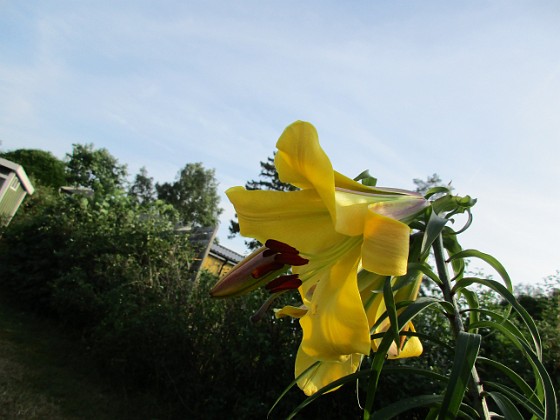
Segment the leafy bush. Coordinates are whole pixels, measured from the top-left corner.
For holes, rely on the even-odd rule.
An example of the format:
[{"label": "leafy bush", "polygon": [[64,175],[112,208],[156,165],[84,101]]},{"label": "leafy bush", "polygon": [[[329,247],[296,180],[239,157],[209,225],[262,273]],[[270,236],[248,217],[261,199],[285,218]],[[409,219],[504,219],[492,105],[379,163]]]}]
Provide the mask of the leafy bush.
[{"label": "leafy bush", "polygon": [[[127,390],[143,389],[158,397],[162,418],[264,418],[272,405],[293,379],[293,361],[302,335],[298,323],[288,319],[276,319],[269,312],[258,324],[248,321],[267,297],[264,291],[229,300],[214,300],[207,293],[217,279],[204,271],[199,277],[192,272],[192,252],[187,237],[176,233],[177,211],[161,201],[138,200],[117,189],[108,195],[96,194],[91,198],[59,195],[50,188],[39,186],[36,194],[28,198],[10,225],[0,232],[0,287],[24,307],[55,318],[87,343],[103,374]],[[543,293],[525,291],[519,299],[536,321],[543,337],[544,362],[556,386],[560,386],[560,374],[558,278],[555,283]],[[362,413],[356,401],[356,389],[362,389],[368,383],[359,383],[358,387],[346,386],[302,410],[302,418],[359,418]],[[425,378],[393,373],[390,369],[381,376],[376,399],[395,402],[411,395],[430,394],[435,385]],[[520,358],[499,335],[490,335],[484,339],[482,353],[513,367],[529,384],[533,374],[529,366],[520,365]],[[450,373],[450,349],[435,342],[424,341],[424,356],[408,362],[409,366],[426,368],[445,375]],[[439,311],[426,310],[415,318],[416,330],[438,332],[435,336],[449,337],[449,325]],[[272,418],[283,418],[305,398],[293,388],[274,411]],[[500,300],[491,293],[477,296],[484,306],[500,310]],[[420,409],[406,414],[420,419],[425,412]],[[292,303],[284,294],[276,305]],[[489,367],[483,377],[492,378]]]}]

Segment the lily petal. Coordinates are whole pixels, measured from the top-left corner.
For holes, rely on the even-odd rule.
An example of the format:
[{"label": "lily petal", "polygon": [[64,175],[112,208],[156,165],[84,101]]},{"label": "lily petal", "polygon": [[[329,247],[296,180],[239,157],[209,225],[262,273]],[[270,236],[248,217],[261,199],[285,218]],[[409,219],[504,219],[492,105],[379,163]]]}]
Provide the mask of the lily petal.
[{"label": "lily petal", "polygon": [[370,342],[369,327],[357,285],[357,268],[360,256],[360,246],[357,245],[343,256],[340,260],[333,265],[329,272],[329,277],[327,281],[321,280],[317,284],[312,297],[307,314],[300,319],[300,324],[303,330],[302,349],[308,356],[325,361],[342,361],[349,355],[355,353],[369,354],[370,348]]},{"label": "lily petal", "polygon": [[294,318],[300,318],[305,315],[306,315],[308,309],[304,306],[297,307],[289,305],[287,305],[280,309],[278,309],[274,310],[274,311],[276,318],[279,318],[287,316]]},{"label": "lily petal", "polygon": [[[343,361],[324,361],[320,362],[306,373],[301,375],[314,364],[319,361],[305,353],[300,346],[296,357],[295,368],[295,375],[298,379],[297,384],[307,396],[311,396],[323,387],[343,377],[355,373],[361,362],[361,355],[357,354],[352,354]],[[339,388],[334,388],[331,392]]]},{"label": "lily petal", "polygon": [[393,195],[397,197],[402,195],[409,196],[415,196],[419,198],[423,198],[421,194],[415,192],[402,189],[383,187],[374,187],[365,185],[350,178],[334,170],[335,180],[335,185],[337,189],[344,189],[352,191],[361,192],[372,194],[389,195]]},{"label": "lily petal", "polygon": [[[400,359],[420,356],[423,351],[423,347],[419,338],[415,336],[410,337],[402,336],[401,343],[399,347],[393,342],[390,347],[387,354],[388,359]],[[374,339],[371,343],[373,352],[377,351],[378,346],[381,342],[381,339]],[[415,328],[411,322],[402,330],[415,332]],[[387,327],[386,324],[382,329]]]},{"label": "lily petal", "polygon": [[337,191],[335,194],[336,200],[336,212],[337,216],[336,221],[335,230],[340,233],[350,236],[363,235],[365,218],[368,208],[371,203],[365,196],[355,194],[348,192]]},{"label": "lily petal", "polygon": [[333,221],[336,217],[334,199],[334,170],[328,157],[319,144],[317,131],[312,124],[301,121],[297,121],[286,128],[277,143],[278,151],[275,158],[275,164],[281,182],[289,183],[303,189],[315,189],[323,201]]},{"label": "lily petal", "polygon": [[290,192],[247,190],[242,187],[232,187],[225,192],[233,204],[238,216],[240,228],[242,235],[252,237],[262,242],[272,238],[291,245],[303,253],[316,252],[332,246],[345,238],[334,230],[329,213],[317,193],[313,190],[303,190]]},{"label": "lily petal", "polygon": [[[399,359],[404,358],[417,357],[421,355],[423,351],[423,347],[419,338],[415,336],[407,337],[406,341],[401,344],[401,348],[397,350],[396,354],[390,352],[388,355],[388,359]],[[405,327],[404,331],[408,330],[414,332],[416,331],[412,323],[409,323],[408,327]]]},{"label": "lily petal", "polygon": [[372,211],[400,221],[407,222],[411,220],[416,215],[430,204],[422,197],[408,196],[396,199],[375,203],[371,205],[369,209]]},{"label": "lily petal", "polygon": [[364,237],[362,248],[363,267],[368,270],[381,275],[389,275],[398,276],[406,274],[409,245],[410,228],[405,224],[401,222],[374,212],[370,210],[366,214],[364,230]]}]

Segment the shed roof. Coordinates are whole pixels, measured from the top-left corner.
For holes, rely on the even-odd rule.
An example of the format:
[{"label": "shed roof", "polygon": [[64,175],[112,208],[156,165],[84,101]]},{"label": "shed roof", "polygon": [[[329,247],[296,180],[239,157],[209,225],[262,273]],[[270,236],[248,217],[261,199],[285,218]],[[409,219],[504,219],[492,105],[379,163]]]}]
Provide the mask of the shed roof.
[{"label": "shed roof", "polygon": [[236,263],[240,262],[244,257],[240,254],[225,247],[219,244],[213,243],[210,249],[210,253],[214,254],[223,258],[229,261]]},{"label": "shed roof", "polygon": [[34,194],[34,188],[31,183],[25,171],[22,166],[18,164],[3,158],[0,158],[0,165],[7,168],[16,173],[20,182],[23,186],[29,195]]}]

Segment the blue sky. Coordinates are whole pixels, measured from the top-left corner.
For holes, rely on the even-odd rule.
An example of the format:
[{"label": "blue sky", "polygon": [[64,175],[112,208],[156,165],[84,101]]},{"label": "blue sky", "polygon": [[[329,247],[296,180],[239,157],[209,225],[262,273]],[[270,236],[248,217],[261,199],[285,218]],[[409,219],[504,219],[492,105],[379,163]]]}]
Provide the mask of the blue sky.
[{"label": "blue sky", "polygon": [[[298,119],[310,121],[317,127],[323,146],[337,170],[353,177],[366,168],[379,179],[379,185],[413,189],[412,178],[423,178],[435,172],[454,186],[457,193],[478,197],[474,225],[464,237],[463,245],[491,253],[503,262],[516,282],[536,282],[560,268],[560,248],[557,241],[560,169],[560,3],[556,1],[245,1],[0,1],[0,137],[2,150],[39,147],[63,158],[73,143],[93,143],[110,151],[135,174],[143,165],[158,182],[171,181],[187,162],[200,162],[216,171],[221,195],[226,188],[257,178],[260,162],[272,154],[276,140],[286,125]],[[225,209],[219,234],[222,244],[243,252],[242,241],[227,241],[227,225],[234,212],[224,196],[221,203]]]}]

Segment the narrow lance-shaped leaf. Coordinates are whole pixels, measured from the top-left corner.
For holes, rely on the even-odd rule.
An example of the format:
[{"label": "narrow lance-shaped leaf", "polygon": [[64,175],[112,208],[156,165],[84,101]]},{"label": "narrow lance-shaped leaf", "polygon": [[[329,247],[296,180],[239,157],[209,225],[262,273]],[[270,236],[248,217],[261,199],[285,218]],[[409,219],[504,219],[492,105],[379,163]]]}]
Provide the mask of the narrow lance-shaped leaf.
[{"label": "narrow lance-shaped leaf", "polygon": [[503,373],[522,391],[524,395],[532,397],[535,395],[532,387],[528,385],[526,381],[516,372],[507,366],[497,361],[483,357],[479,356],[478,361],[493,367],[497,369]]},{"label": "narrow lance-shaped leaf", "polygon": [[373,404],[378,385],[379,378],[388,352],[391,345],[395,338],[389,329],[385,334],[373,358],[370,370],[371,376],[368,385],[368,389],[364,411],[363,420],[369,420],[373,412]]},{"label": "narrow lance-shaped leaf", "polygon": [[394,338],[395,347],[399,348],[400,345],[399,340],[399,328],[396,308],[393,293],[391,286],[391,282],[388,276],[384,285],[383,294],[387,312],[389,318],[390,324],[388,328]]},{"label": "narrow lance-shaped leaf", "polygon": [[486,391],[487,390],[495,389],[506,396],[511,400],[517,403],[539,418],[544,418],[544,412],[543,408],[532,401],[529,398],[513,389],[505,385],[498,383],[490,381],[485,381],[484,383]]},{"label": "narrow lance-shaped leaf", "polygon": [[558,420],[558,403],[554,386],[548,373],[542,362],[527,344],[523,342],[520,342],[525,349],[531,363],[535,368],[536,370],[543,388],[544,396],[544,407],[545,411],[544,420]]},{"label": "narrow lance-shaped leaf", "polygon": [[494,257],[488,254],[472,249],[470,249],[461,251],[450,256],[449,261],[453,261],[459,259],[463,259],[473,257],[478,258],[488,263],[491,267],[495,269],[504,281],[507,288],[510,293],[513,289],[512,282],[510,277],[506,270],[500,262]]},{"label": "narrow lance-shaped leaf", "polygon": [[443,402],[440,411],[440,418],[456,418],[464,396],[479,350],[481,342],[481,336],[477,334],[472,334],[463,332],[459,332],[456,342],[456,351],[449,383],[445,393]]},{"label": "narrow lance-shaped leaf", "polygon": [[[479,311],[476,310],[479,308],[479,303],[477,294],[470,290],[466,289],[462,289],[461,292],[467,301],[468,305],[471,309],[469,313],[469,323],[475,323],[479,321]],[[473,329],[472,333],[477,333],[479,332]]]},{"label": "narrow lance-shaped leaf", "polygon": [[421,254],[426,255],[430,250],[433,243],[440,234],[448,221],[448,219],[439,216],[436,212],[432,210],[424,233],[422,245],[421,250],[422,248]]},{"label": "narrow lance-shaped leaf", "polygon": [[512,420],[523,420],[523,417],[512,401],[504,395],[498,392],[487,392],[486,395],[489,395],[496,403],[503,415],[505,419]]},{"label": "narrow lance-shaped leaf", "polygon": [[453,289],[453,293],[466,287],[471,284],[476,283],[486,286],[497,292],[512,306],[514,310],[518,312],[526,326],[527,326],[533,340],[535,348],[535,352],[541,360],[542,358],[542,345],[540,335],[532,318],[528,313],[508,289],[498,282],[493,280],[474,278],[463,278],[454,285]]}]

